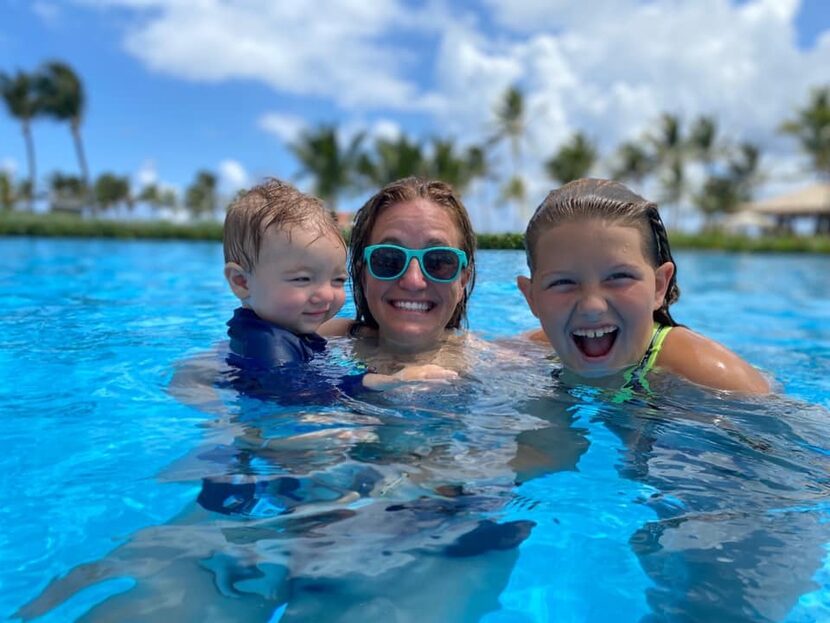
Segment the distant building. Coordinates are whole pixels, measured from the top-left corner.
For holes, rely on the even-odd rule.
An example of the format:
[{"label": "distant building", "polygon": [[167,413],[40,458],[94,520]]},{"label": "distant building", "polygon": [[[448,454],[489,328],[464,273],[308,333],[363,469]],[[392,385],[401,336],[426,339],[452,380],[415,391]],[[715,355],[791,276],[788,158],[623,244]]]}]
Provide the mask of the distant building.
[{"label": "distant building", "polygon": [[797,219],[807,219],[814,220],[814,234],[830,235],[830,183],[818,183],[806,188],[742,206],[742,211],[753,213],[757,215],[766,215],[774,218],[776,230],[791,233],[796,230],[794,226]]}]

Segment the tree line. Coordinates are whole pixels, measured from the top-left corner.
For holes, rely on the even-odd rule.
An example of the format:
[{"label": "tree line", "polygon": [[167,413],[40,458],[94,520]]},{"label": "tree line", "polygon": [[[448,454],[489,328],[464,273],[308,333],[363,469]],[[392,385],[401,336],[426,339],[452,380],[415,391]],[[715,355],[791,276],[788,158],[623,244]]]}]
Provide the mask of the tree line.
[{"label": "tree line", "polygon": [[[346,139],[334,123],[307,129],[287,145],[299,165],[300,175],[311,181],[311,192],[321,197],[335,210],[342,197],[371,189],[412,174],[445,180],[463,193],[475,182],[490,190],[487,202],[495,206],[514,204],[522,214],[528,209],[526,171],[529,112],[523,90],[513,85],[504,92],[493,111],[490,133],[479,143],[463,145],[453,138],[438,136],[423,140],[402,134],[370,140],[364,132]],[[157,208],[183,206],[195,217],[216,213],[219,201],[216,175],[209,171],[198,171],[180,199],[175,191],[149,184],[134,193],[127,176],[104,172],[91,180],[81,133],[87,99],[82,81],[70,65],[58,60],[45,62],[33,72],[0,73],[0,92],[10,115],[20,123],[26,150],[28,177],[16,184],[8,173],[0,172],[0,205],[5,210],[26,204],[31,211],[36,197],[48,195],[51,207],[90,207],[94,212],[141,201]],[[764,177],[761,149],[755,144],[723,136],[714,117],[705,115],[685,123],[680,116],[666,112],[638,139],[624,142],[610,153],[601,156],[597,143],[584,131],[575,132],[540,164],[551,182],[560,184],[593,174],[601,164],[614,178],[640,185],[648,179],[658,183],[661,203],[675,211],[670,222],[675,223],[680,205],[692,204],[711,225],[749,200]],[[830,180],[830,85],[814,89],[805,104],[779,126],[780,131],[795,138],[817,176]],[[53,173],[48,180],[48,191],[39,193],[32,123],[46,116],[68,125],[78,160],[78,174]],[[703,182],[693,186],[688,175],[690,165],[703,170]],[[498,159],[505,154],[510,159],[507,165]]]}]

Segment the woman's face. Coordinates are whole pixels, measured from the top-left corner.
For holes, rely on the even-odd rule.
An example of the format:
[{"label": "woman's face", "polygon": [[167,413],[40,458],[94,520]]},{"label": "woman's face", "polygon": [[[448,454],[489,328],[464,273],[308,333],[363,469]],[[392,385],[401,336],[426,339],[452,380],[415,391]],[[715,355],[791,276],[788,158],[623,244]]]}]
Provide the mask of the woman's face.
[{"label": "woman's face", "polygon": [[[383,347],[392,350],[413,352],[433,348],[443,340],[446,326],[462,298],[469,275],[467,270],[462,271],[458,279],[450,283],[438,283],[431,281],[424,276],[417,261],[413,258],[406,270],[400,278],[390,281],[379,280],[371,276],[366,267],[363,274],[363,286],[369,309],[377,322],[380,342]],[[389,243],[413,249],[441,246],[461,247],[461,233],[447,209],[423,198],[392,205],[380,214],[370,234],[369,245]]]}]

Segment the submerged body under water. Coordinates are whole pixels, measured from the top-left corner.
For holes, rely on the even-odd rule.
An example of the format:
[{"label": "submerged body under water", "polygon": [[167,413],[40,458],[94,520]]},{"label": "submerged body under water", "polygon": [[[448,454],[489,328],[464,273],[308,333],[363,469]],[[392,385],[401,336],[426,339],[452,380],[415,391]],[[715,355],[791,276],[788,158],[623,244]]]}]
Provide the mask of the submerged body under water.
[{"label": "submerged body under water", "polygon": [[[475,341],[471,365],[458,383],[412,386],[381,394],[366,394],[325,404],[278,405],[214,383],[220,354],[170,343],[183,332],[189,345],[207,344],[218,333],[208,320],[186,316],[189,299],[178,317],[168,306],[135,318],[146,283],[136,280],[132,288],[94,298],[67,293],[71,305],[29,307],[32,317],[18,324],[41,332],[34,350],[54,354],[49,369],[37,371],[38,391],[10,404],[18,408],[0,425],[19,454],[13,458],[29,479],[9,477],[3,548],[7,564],[0,581],[4,616],[44,620],[313,621],[830,621],[828,410],[794,396],[737,399],[656,375],[651,393],[619,404],[613,390],[592,389],[552,375],[558,364],[543,350],[525,345],[519,357],[503,357],[498,346]],[[486,275],[472,304],[515,310],[521,302],[504,302],[507,285],[488,288]],[[167,392],[175,360],[184,361],[196,379],[178,386],[175,400]],[[486,337],[509,335],[530,319],[511,320],[505,315]],[[181,278],[178,271],[155,271],[153,288],[166,291]],[[827,366],[826,334],[815,333],[819,347],[811,356],[815,367]],[[120,329],[96,335],[87,326],[99,315]],[[52,258],[45,272],[58,274],[55,289],[62,287],[68,267]],[[331,356],[351,360],[349,341],[334,341]],[[55,364],[76,370],[72,379],[55,373]],[[773,352],[776,357],[799,357],[798,348]],[[203,294],[208,307],[222,284]],[[145,251],[133,261],[151,261]],[[22,297],[12,309],[27,308]]]}]

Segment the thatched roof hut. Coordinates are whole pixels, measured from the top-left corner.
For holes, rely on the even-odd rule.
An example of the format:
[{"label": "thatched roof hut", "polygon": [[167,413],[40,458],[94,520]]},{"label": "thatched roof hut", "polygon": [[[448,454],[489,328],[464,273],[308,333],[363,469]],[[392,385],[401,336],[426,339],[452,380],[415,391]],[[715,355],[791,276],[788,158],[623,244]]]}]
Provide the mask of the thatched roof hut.
[{"label": "thatched roof hut", "polygon": [[830,233],[830,183],[819,183],[808,187],[764,200],[744,205],[743,209],[751,212],[773,216],[781,229],[792,230],[792,221],[796,218],[810,217],[816,219],[816,233]]}]

